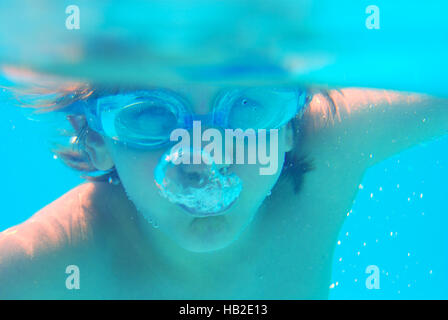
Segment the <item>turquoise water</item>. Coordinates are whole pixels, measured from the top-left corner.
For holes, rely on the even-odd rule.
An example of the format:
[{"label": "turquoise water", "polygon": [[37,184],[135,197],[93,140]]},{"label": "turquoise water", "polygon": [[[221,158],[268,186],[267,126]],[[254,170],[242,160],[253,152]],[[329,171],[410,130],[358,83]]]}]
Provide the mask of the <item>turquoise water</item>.
[{"label": "turquoise water", "polygon": [[[64,10],[69,1],[39,6],[30,5],[28,1],[4,0],[0,3],[0,61],[34,67],[40,70],[113,81],[128,79],[141,83],[171,76],[164,68],[176,70],[176,76],[188,78],[208,74],[210,70],[177,69],[180,60],[187,66],[203,66],[198,62],[197,51],[204,52],[201,62],[219,71],[240,70],[234,67],[250,63],[255,70],[276,70],[276,63],[286,61],[287,80],[300,80],[301,84],[314,84],[375,87],[428,93],[447,97],[446,77],[448,66],[446,58],[448,31],[446,20],[447,3],[440,1],[426,1],[424,6],[417,2],[377,0],[375,4],[381,8],[381,29],[373,32],[365,28],[365,8],[371,1],[268,1],[255,12],[258,19],[245,19],[252,16],[254,1],[228,1],[232,4],[224,12],[217,1],[219,9],[186,11],[174,1],[169,2],[179,11],[169,21],[164,14],[169,10],[162,5],[155,10],[147,1],[117,2],[80,0],[82,15],[81,29],[77,32],[67,31],[64,24]],[[334,256],[330,295],[330,299],[448,299],[448,241],[445,230],[447,223],[448,140],[447,136],[416,146],[377,165],[366,172],[353,206],[339,235]],[[0,216],[0,231],[22,222],[35,212],[82,182],[79,174],[64,166],[50,151],[52,146],[48,138],[52,132],[47,123],[29,119],[29,112],[13,106],[6,91],[1,91],[0,98],[1,113],[0,128],[3,183],[2,198],[4,207]],[[380,289],[366,290],[366,268],[376,265],[380,272]],[[214,63],[227,60],[236,65],[221,70]],[[267,49],[262,58],[253,59],[253,51]],[[19,10],[27,19],[17,19],[14,10]],[[145,59],[167,56],[173,59]],[[105,64],[97,67],[96,62],[105,60]],[[209,1],[196,1],[200,7]],[[215,34],[227,35],[215,39]],[[0,84],[7,83],[0,77]]]},{"label": "turquoise water", "polygon": [[[446,201],[447,193],[446,183],[448,177],[448,136],[417,146],[393,157],[367,171],[352,209],[341,231],[334,259],[330,299],[381,299],[448,298],[446,291],[448,284],[446,273],[447,267],[448,244],[445,229],[448,222]],[[0,217],[0,231],[22,222],[38,210],[82,182],[77,173],[64,166],[50,151],[51,146],[48,142],[48,129],[40,122],[27,119],[28,113],[19,108],[13,107],[6,92],[2,92],[0,96],[2,115],[0,119],[1,152],[4,185],[2,189],[4,208]],[[380,270],[380,290],[367,290],[365,284],[368,275],[365,271],[368,265],[376,265]]]},{"label": "turquoise water", "polygon": [[51,151],[51,146],[48,140],[48,132],[46,127],[39,122],[27,119],[29,112],[13,106],[10,100],[10,95],[3,90],[0,94],[0,104],[2,108],[2,114],[0,128],[0,136],[4,138],[0,148],[5,185],[2,189],[2,199],[7,205],[0,218],[0,231],[22,222],[28,218],[35,212],[78,184],[82,181],[77,173],[70,170],[59,161],[53,158]]},{"label": "turquoise water", "polygon": [[[352,209],[340,233],[334,259],[332,283],[338,282],[331,291],[331,298],[368,299],[447,299],[448,295],[446,291],[448,280],[446,273],[448,240],[446,234],[446,226],[448,222],[446,202],[447,194],[445,183],[448,176],[448,135],[433,142],[417,146],[393,157],[368,170],[362,182],[363,189],[359,191]],[[377,265],[380,270],[380,290],[366,290],[365,281],[368,275],[364,272],[369,265]]]}]

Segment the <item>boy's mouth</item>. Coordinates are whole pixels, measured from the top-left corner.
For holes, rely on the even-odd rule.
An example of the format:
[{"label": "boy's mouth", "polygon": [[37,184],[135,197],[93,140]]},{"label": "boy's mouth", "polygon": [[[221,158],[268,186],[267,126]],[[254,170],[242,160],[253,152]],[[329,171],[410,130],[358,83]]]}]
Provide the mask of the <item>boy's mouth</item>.
[{"label": "boy's mouth", "polygon": [[188,207],[188,206],[181,204],[179,204],[180,207],[186,211],[191,215],[198,218],[204,217],[213,216],[223,215],[227,213],[226,211],[231,208],[234,204],[236,202],[237,198],[236,198],[226,206],[222,207],[218,210],[213,210],[209,211],[201,210],[197,208]]},{"label": "boy's mouth", "polygon": [[222,239],[223,236],[231,231],[231,225],[226,217],[220,214],[219,216],[196,218],[192,220],[189,226],[189,231],[195,236],[207,243],[212,243],[217,240]]},{"label": "boy's mouth", "polygon": [[229,173],[224,170],[219,170],[213,163],[210,165],[205,164],[197,165],[174,165],[169,155],[163,155],[160,160],[154,171],[155,183],[162,196],[171,202],[176,204],[183,208],[187,213],[197,217],[205,217],[215,215],[221,215],[234,204],[240,195],[242,188],[242,180],[234,173]]}]

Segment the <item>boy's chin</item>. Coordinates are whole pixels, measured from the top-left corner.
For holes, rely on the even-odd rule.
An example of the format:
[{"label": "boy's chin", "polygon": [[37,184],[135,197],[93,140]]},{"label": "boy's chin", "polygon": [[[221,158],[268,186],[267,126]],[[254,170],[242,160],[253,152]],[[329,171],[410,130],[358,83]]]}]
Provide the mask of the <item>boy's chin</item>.
[{"label": "boy's chin", "polygon": [[228,247],[234,240],[233,239],[229,241],[218,241],[206,243],[198,241],[191,240],[181,246],[186,250],[195,253],[203,253],[219,251],[224,249]]},{"label": "boy's chin", "polygon": [[237,237],[234,227],[233,228],[227,216],[223,215],[218,216],[199,218],[194,218],[189,225],[184,235],[185,237],[184,241],[182,241],[182,247],[189,251],[196,252],[208,252],[223,249],[230,245]]}]

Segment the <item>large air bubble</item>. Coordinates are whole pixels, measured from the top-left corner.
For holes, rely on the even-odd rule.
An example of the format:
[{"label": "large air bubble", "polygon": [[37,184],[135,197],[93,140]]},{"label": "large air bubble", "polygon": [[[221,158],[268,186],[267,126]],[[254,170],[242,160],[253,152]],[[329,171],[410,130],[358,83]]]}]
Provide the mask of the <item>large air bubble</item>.
[{"label": "large air bubble", "polygon": [[[190,214],[201,217],[215,215],[220,213],[230,207],[240,195],[242,188],[242,181],[236,174],[232,173],[229,174],[226,167],[219,169],[214,162],[212,156],[202,149],[195,149],[191,148],[188,150],[169,151],[162,156],[154,172],[155,182],[163,197],[185,209]],[[203,161],[199,164],[187,164],[181,163],[177,164],[181,158],[188,157],[192,160],[194,155],[199,155]]]}]

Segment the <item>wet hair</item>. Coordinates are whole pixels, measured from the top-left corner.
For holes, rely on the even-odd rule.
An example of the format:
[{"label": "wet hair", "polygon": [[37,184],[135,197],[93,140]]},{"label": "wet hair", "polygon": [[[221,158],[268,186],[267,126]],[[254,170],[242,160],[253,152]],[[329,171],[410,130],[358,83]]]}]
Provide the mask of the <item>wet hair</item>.
[{"label": "wet hair", "polygon": [[[85,139],[90,129],[87,123],[82,102],[94,100],[106,95],[113,95],[134,90],[143,89],[129,86],[111,87],[74,83],[72,84],[66,83],[56,87],[52,84],[51,89],[45,86],[11,86],[7,88],[14,93],[18,106],[35,108],[37,113],[59,112],[65,114],[65,119],[71,124],[71,130],[62,132],[67,136],[72,136],[67,145],[59,144],[52,150],[67,166],[80,172],[82,178],[93,181],[103,181],[114,182],[119,181],[118,175],[115,168],[105,171],[97,171],[85,149]],[[277,184],[287,182],[292,184],[294,192],[298,193],[303,183],[304,175],[312,169],[312,162],[305,156],[300,156],[295,150],[300,147],[300,136],[301,116],[297,115],[289,123],[292,127],[294,134],[294,146],[292,151],[287,153],[279,180]],[[307,97],[306,103],[310,103],[311,95]]]},{"label": "wet hair", "polygon": [[295,193],[299,192],[303,184],[305,174],[313,169],[313,165],[311,159],[304,155],[299,155],[297,151],[300,146],[300,142],[301,136],[300,132],[301,118],[299,117],[294,117],[289,123],[292,127],[294,134],[293,138],[294,142],[293,149],[289,152],[285,154],[285,159],[281,174],[279,180],[278,184],[286,181],[292,183],[292,186]]}]

